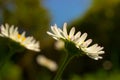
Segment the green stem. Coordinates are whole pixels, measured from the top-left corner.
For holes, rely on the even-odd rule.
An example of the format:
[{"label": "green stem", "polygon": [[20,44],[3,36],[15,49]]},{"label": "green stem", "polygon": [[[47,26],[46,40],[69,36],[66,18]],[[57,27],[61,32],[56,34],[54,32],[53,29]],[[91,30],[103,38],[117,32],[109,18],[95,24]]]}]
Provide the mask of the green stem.
[{"label": "green stem", "polygon": [[73,57],[73,55],[71,55],[68,53],[67,53],[62,63],[58,69],[57,73],[54,78],[53,80],[60,80],[61,77],[64,70],[70,61]]}]

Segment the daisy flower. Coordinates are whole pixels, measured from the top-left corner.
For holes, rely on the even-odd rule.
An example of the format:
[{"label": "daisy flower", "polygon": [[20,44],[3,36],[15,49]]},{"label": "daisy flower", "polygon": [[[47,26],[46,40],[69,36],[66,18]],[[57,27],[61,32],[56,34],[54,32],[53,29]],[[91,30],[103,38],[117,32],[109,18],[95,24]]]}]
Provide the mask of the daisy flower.
[{"label": "daisy flower", "polygon": [[14,25],[10,26],[7,24],[4,25],[6,26],[2,25],[0,27],[1,31],[0,36],[3,37],[8,38],[14,41],[19,43],[26,48],[30,50],[37,51],[37,52],[41,50],[40,49],[39,42],[35,40],[32,36],[27,37],[25,36],[26,32],[25,31],[21,34],[19,33],[18,28],[19,27],[16,27],[12,26]]},{"label": "daisy flower", "polygon": [[[51,28],[52,32],[47,31],[47,34],[51,36],[56,40],[63,40],[65,42],[69,42],[73,44],[71,45],[75,44],[73,45],[80,50],[81,50],[87,55],[91,58],[96,60],[101,59],[102,59],[101,55],[100,57],[99,54],[103,54],[104,53],[103,49],[104,48],[97,45],[99,44],[95,44],[91,46],[88,46],[91,44],[92,40],[93,39],[90,39],[86,40],[87,36],[87,33],[80,34],[82,33],[79,31],[76,33],[75,32],[75,27],[72,27],[68,35],[67,27],[67,23],[64,23],[63,28],[63,30],[59,28],[58,28],[56,24],[53,26],[51,26]],[[69,47],[71,46],[70,44]],[[68,49],[71,50],[73,49]]]}]

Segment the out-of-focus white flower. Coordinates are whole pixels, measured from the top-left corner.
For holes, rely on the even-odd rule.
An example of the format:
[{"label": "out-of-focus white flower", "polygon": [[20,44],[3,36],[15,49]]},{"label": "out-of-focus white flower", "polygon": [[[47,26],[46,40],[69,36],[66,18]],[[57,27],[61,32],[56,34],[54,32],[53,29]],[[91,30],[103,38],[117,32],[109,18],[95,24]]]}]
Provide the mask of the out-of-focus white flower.
[{"label": "out-of-focus white flower", "polygon": [[38,55],[40,56],[37,56],[37,63],[40,64],[40,65],[45,67],[52,71],[56,71],[58,67],[59,66],[55,63],[57,62],[53,62],[55,61],[49,59],[42,55]]},{"label": "out-of-focus white flower", "polygon": [[12,26],[10,26],[7,24],[4,25],[6,26],[2,25],[0,27],[1,31],[0,35],[1,37],[5,37],[10,39],[21,44],[21,45],[30,50],[36,51],[40,51],[40,49],[39,42],[35,40],[32,36],[26,37],[25,34],[25,30],[21,35],[18,31],[18,27],[15,28],[12,24]]},{"label": "out-of-focus white flower", "polygon": [[68,35],[67,28],[67,23],[64,23],[63,28],[63,30],[62,30],[59,28],[58,28],[56,24],[53,26],[51,26],[52,33],[48,31],[47,30],[48,35],[52,36],[54,39],[59,40],[67,41],[73,43],[76,47],[77,48],[81,50],[87,55],[92,58],[96,60],[101,59],[102,59],[101,55],[100,57],[99,54],[103,54],[104,53],[103,49],[104,48],[97,45],[99,44],[95,44],[92,46],[88,46],[91,44],[92,40],[93,39],[90,39],[86,40],[87,36],[87,33],[80,34],[82,33],[80,31],[75,34],[75,27],[72,27],[72,28],[69,33]]},{"label": "out-of-focus white flower", "polygon": [[58,50],[60,50],[64,48],[64,42],[61,40],[59,40],[55,42],[55,48]]}]

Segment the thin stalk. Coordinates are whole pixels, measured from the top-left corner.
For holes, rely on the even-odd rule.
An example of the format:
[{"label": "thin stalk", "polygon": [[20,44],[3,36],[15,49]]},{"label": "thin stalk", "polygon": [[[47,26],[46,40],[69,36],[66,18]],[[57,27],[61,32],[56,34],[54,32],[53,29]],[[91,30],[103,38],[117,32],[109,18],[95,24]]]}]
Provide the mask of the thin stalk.
[{"label": "thin stalk", "polygon": [[60,80],[64,70],[65,70],[66,67],[73,57],[74,56],[67,53],[62,63],[58,69],[57,73],[54,78],[53,80]]}]

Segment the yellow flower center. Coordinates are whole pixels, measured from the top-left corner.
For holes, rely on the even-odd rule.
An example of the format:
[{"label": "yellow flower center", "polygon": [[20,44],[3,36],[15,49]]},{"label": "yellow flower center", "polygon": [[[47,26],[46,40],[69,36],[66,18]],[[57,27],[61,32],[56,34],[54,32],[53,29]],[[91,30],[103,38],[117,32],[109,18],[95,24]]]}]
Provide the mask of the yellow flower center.
[{"label": "yellow flower center", "polygon": [[68,35],[68,40],[71,40],[70,35]]},{"label": "yellow flower center", "polygon": [[17,35],[18,39],[21,39],[22,43],[26,38],[22,36],[19,34]]}]

